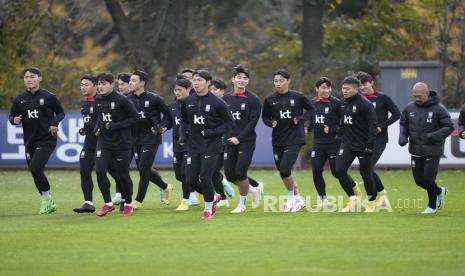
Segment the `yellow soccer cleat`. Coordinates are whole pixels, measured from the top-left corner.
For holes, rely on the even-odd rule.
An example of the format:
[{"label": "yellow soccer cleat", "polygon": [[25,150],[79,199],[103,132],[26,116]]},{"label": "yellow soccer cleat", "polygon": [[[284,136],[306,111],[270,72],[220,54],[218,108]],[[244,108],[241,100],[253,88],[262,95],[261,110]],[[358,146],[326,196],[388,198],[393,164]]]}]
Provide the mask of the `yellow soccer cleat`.
[{"label": "yellow soccer cleat", "polygon": [[376,203],[376,207],[379,208],[387,207],[389,205],[389,201],[386,192],[382,193],[379,193],[377,196]]},{"label": "yellow soccer cleat", "polygon": [[165,190],[165,197],[164,204],[166,205],[170,205],[172,197],[172,195],[174,188],[171,184],[168,184],[167,188]]},{"label": "yellow soccer cleat", "polygon": [[339,211],[343,213],[356,212],[357,210],[357,200],[349,200],[345,207],[344,208]]},{"label": "yellow soccer cleat", "polygon": [[182,201],[178,206],[176,209],[176,211],[185,211],[189,210],[189,206],[186,202]]},{"label": "yellow soccer cleat", "polygon": [[135,200],[133,200],[131,204],[132,204],[133,209],[141,209],[143,205],[142,203]]},{"label": "yellow soccer cleat", "polygon": [[376,201],[371,201],[373,202],[368,202],[367,204],[364,212],[367,213],[371,213],[376,211]]},{"label": "yellow soccer cleat", "polygon": [[202,194],[198,193],[196,193],[197,201],[197,205],[201,205],[204,204],[205,200],[204,202],[204,198]]}]

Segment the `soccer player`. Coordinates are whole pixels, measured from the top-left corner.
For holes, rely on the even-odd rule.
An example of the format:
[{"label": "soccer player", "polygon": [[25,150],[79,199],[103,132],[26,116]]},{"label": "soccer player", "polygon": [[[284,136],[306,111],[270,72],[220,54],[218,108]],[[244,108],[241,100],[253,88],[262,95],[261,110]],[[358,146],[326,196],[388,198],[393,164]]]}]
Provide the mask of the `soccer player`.
[{"label": "soccer player", "polygon": [[[397,121],[400,117],[400,111],[389,96],[374,90],[373,86],[374,82],[372,77],[370,74],[363,72],[358,72],[357,77],[361,83],[360,88],[361,93],[372,103],[376,113],[378,122],[376,139],[373,150],[372,159],[372,166],[374,168],[384,151],[388,140],[388,126]],[[373,176],[377,192],[377,206],[380,207],[388,205],[387,193],[385,190],[381,180],[377,173],[373,169]]]},{"label": "soccer player", "polygon": [[356,77],[348,76],[342,82],[342,89],[343,97],[341,107],[341,121],[337,134],[341,140],[340,148],[336,160],[336,174],[342,187],[349,197],[348,203],[340,212],[354,212],[358,210],[357,197],[354,192],[353,186],[353,182],[351,182],[347,172],[353,161],[357,157],[360,164],[360,173],[363,179],[368,199],[365,212],[374,212],[376,208],[376,189],[373,178],[372,155],[376,137],[377,129],[377,120],[375,111],[373,105],[364,97],[359,94],[360,81]]},{"label": "soccer player", "polygon": [[438,171],[440,159],[444,152],[444,147],[445,139],[453,132],[453,124],[449,113],[445,107],[440,103],[440,99],[435,91],[430,91],[428,87],[425,83],[418,82],[413,86],[412,93],[414,100],[407,105],[402,112],[400,122],[400,126],[399,145],[404,146],[409,142],[409,151],[411,155],[411,164],[413,176],[416,184],[427,191],[429,201],[428,206],[421,214],[434,214],[443,206],[445,197],[448,189],[444,187],[439,187],[435,181]]},{"label": "soccer player", "polygon": [[117,93],[114,89],[115,84],[113,75],[109,73],[103,73],[98,76],[98,85],[99,95],[96,99],[96,106],[98,114],[98,121],[94,131],[98,137],[95,159],[95,163],[98,185],[100,189],[105,203],[97,213],[97,216],[104,216],[109,212],[113,211],[115,207],[113,205],[110,194],[110,183],[107,176],[107,172],[110,165],[114,166],[116,181],[120,183],[122,195],[125,200],[123,211],[123,216],[131,216],[133,213],[133,208],[131,204],[132,194],[132,181],[129,174],[129,166],[132,159],[132,148],[131,126],[137,121],[139,114],[130,100],[121,94]]},{"label": "soccer player", "polygon": [[127,96],[130,94],[131,90],[129,85],[131,74],[127,73],[121,73],[117,75],[118,92],[119,92],[126,96]]},{"label": "soccer player", "polygon": [[458,120],[459,132],[459,136],[461,139],[465,139],[465,103],[461,108]]},{"label": "soccer player", "polygon": [[167,129],[169,114],[168,108],[162,98],[154,93],[144,91],[145,87],[148,82],[148,75],[144,71],[135,70],[130,78],[130,89],[132,92],[128,96],[136,108],[139,114],[139,118],[132,128],[134,148],[133,146],[134,155],[139,171],[140,178],[138,192],[136,198],[132,203],[133,209],[138,209],[142,207],[142,203],[146,194],[149,182],[151,180],[159,185],[160,189],[164,190],[166,195],[165,204],[170,204],[173,187],[169,184],[165,183],[157,171],[152,167],[156,154],[158,148],[161,142],[161,136]]},{"label": "soccer player", "polygon": [[182,183],[182,201],[176,209],[176,211],[185,211],[189,210],[189,206],[198,204],[194,187],[200,187],[200,184],[196,183],[193,187],[189,185],[186,180],[185,175],[187,152],[187,147],[185,144],[181,145],[176,142],[180,139],[181,109],[182,101],[189,96],[189,92],[191,91],[192,87],[191,81],[182,75],[178,75],[176,79],[174,89],[175,101],[168,106],[171,115],[170,120],[172,129],[173,153],[174,153],[173,160],[173,165],[176,179]]},{"label": "soccer player", "polygon": [[306,143],[304,125],[306,115],[314,110],[310,101],[302,93],[288,89],[291,82],[291,77],[287,70],[282,69],[274,72],[274,85],[276,92],[266,98],[263,105],[262,119],[265,124],[273,129],[272,134],[272,141],[275,164],[280,173],[283,183],[288,191],[287,200],[284,210],[286,212],[296,212],[305,208],[305,203],[303,199],[299,194],[292,173],[292,169],[298,157],[301,147]]},{"label": "soccer player", "polygon": [[222,135],[232,126],[233,122],[225,102],[214,95],[209,90],[209,88],[212,78],[209,72],[205,70],[194,71],[192,83],[196,93],[187,97],[183,102],[181,108],[181,135],[179,143],[182,144],[187,140],[188,153],[186,160],[186,180],[189,185],[194,186],[200,177],[201,187],[205,202],[205,206],[201,219],[210,220],[216,211],[216,204],[221,200],[221,196],[215,193],[212,181],[213,168],[217,162],[222,148]]},{"label": "soccer player", "polygon": [[316,207],[322,208],[328,204],[328,200],[326,194],[326,185],[323,176],[324,165],[328,161],[330,165],[331,172],[337,179],[336,170],[336,158],[339,147],[339,143],[336,139],[336,134],[341,118],[341,101],[331,95],[332,82],[326,77],[322,77],[315,82],[315,90],[317,94],[317,98],[312,101],[315,111],[310,118],[309,133],[313,128],[314,134],[313,143],[314,145],[310,155],[312,164],[312,171],[314,184],[319,196],[319,199]]},{"label": "soccer player", "polygon": [[95,103],[95,99],[97,92],[97,85],[98,81],[96,76],[90,74],[82,76],[80,86],[81,92],[84,97],[81,102],[81,114],[83,119],[84,125],[79,131],[79,134],[85,136],[84,144],[80,154],[80,166],[81,186],[84,197],[84,203],[81,207],[72,209],[75,213],[92,213],[95,211],[95,207],[93,203],[93,195],[92,197],[93,187],[92,173],[94,166],[95,150],[97,143],[97,137],[94,132],[94,130],[97,120],[97,115]]},{"label": "soccer player", "polygon": [[[219,155],[218,160],[214,169],[213,178],[213,184],[216,192],[221,195],[221,199],[217,206],[218,207],[229,207],[229,202],[226,197],[226,191],[230,197],[234,195],[234,191],[230,184],[220,172],[223,166],[223,165],[225,138],[226,137],[222,136],[222,149]],[[222,99],[224,95],[225,91],[227,87],[222,80],[212,80],[209,88],[211,93],[212,93],[219,98]]]},{"label": "soccer player", "polygon": [[234,127],[226,134],[226,143],[224,157],[224,166],[227,179],[238,186],[240,194],[240,199],[238,205],[231,213],[242,213],[246,211],[246,199],[249,191],[252,199],[252,208],[258,208],[260,201],[261,187],[254,188],[249,182],[247,172],[252,160],[253,155],[255,148],[256,136],[255,129],[261,114],[261,104],[259,98],[253,93],[246,89],[249,82],[250,73],[246,68],[241,65],[237,65],[234,69],[232,80],[234,87],[234,91],[223,98],[227,104],[234,121]]},{"label": "soccer player", "polygon": [[51,213],[57,210],[56,205],[51,196],[49,182],[44,172],[44,168],[56,146],[57,140],[58,125],[64,119],[65,115],[62,105],[54,94],[40,87],[42,76],[41,72],[38,68],[30,67],[23,70],[22,74],[26,90],[20,94],[14,99],[9,116],[9,120],[12,125],[22,125],[24,136],[23,136],[28,167],[34,180],[35,185],[42,197],[42,201],[40,209],[40,214],[44,214]]}]

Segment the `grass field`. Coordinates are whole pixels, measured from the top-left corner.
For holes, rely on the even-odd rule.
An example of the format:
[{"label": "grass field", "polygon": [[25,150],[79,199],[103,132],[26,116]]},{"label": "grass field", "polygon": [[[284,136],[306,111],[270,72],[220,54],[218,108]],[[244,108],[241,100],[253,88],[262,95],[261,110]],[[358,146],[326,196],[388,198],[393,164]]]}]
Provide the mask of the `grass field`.
[{"label": "grass field", "polygon": [[[200,220],[201,207],[194,207],[184,213],[174,212],[180,197],[180,185],[174,179],[171,171],[163,171],[162,175],[176,186],[175,201],[170,207],[160,205],[158,189],[151,185],[143,208],[128,219],[116,212],[100,219],[93,214],[74,214],[71,209],[83,203],[78,171],[48,171],[51,187],[59,211],[49,215],[38,215],[40,200],[28,171],[1,171],[0,176],[0,275],[130,275],[142,274],[163,275],[286,275],[316,274],[339,275],[384,275],[396,273],[402,275],[465,275],[465,207],[463,199],[465,194],[465,173],[458,171],[441,171],[438,178],[439,184],[448,187],[449,191],[444,208],[437,215],[425,216],[418,214],[427,206],[426,193],[414,185],[410,171],[387,171],[379,173],[388,191],[393,211],[370,214],[313,213],[309,212],[291,213],[264,213],[262,208],[237,215],[228,213],[233,208],[221,209],[210,222]],[[250,171],[251,176],[264,182],[266,195],[286,195],[276,171]],[[316,196],[310,171],[298,171],[296,177],[303,195]],[[342,195],[342,190],[333,178],[326,174],[329,195]],[[102,202],[99,190],[94,188],[95,203],[99,208]],[[237,201],[236,196],[231,202],[234,207]],[[133,171],[133,181],[139,178]],[[361,180],[359,175],[354,172],[355,179]]]}]

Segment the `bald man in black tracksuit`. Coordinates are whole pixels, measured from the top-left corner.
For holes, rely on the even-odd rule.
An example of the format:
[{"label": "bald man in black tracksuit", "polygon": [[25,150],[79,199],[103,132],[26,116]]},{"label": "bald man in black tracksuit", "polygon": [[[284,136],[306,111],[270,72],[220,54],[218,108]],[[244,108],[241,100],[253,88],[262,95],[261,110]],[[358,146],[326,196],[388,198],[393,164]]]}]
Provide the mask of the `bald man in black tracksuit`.
[{"label": "bald man in black tracksuit", "polygon": [[438,171],[440,159],[444,152],[444,147],[445,139],[453,132],[453,124],[451,120],[450,115],[446,108],[440,104],[440,100],[435,91],[429,91],[428,87],[423,83],[418,83],[414,85],[412,92],[415,101],[408,104],[402,112],[400,123],[400,128],[399,145],[404,146],[409,142],[409,151],[411,155],[411,164],[413,176],[416,184],[426,190],[428,194],[428,206],[422,214],[434,214],[443,204],[447,189],[443,187],[438,187],[435,181]]}]

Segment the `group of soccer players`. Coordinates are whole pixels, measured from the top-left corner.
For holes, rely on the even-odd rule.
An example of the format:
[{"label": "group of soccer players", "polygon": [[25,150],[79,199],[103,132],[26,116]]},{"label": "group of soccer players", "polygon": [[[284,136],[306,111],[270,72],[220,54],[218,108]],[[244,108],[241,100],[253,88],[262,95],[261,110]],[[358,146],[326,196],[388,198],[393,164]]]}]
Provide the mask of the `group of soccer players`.
[{"label": "group of soccer players", "polygon": [[[92,172],[95,168],[98,185],[105,204],[96,212],[97,216],[104,216],[120,205],[123,216],[131,216],[135,209],[141,208],[150,181],[160,187],[162,203],[171,204],[173,186],[167,183],[152,166],[163,135],[168,129],[172,129],[173,147],[173,166],[176,179],[182,183],[182,199],[176,211],[186,211],[191,206],[205,202],[201,218],[207,220],[212,218],[218,206],[229,206],[226,195],[233,196],[234,191],[227,181],[235,184],[239,191],[239,203],[230,213],[246,213],[246,198],[250,194],[252,208],[259,208],[263,185],[248,175],[256,143],[255,128],[261,116],[265,125],[272,128],[273,156],[282,181],[288,192],[284,212],[298,212],[306,207],[292,174],[293,167],[309,132],[315,131],[311,155],[314,184],[319,196],[317,206],[323,208],[329,204],[322,173],[327,160],[333,175],[340,183],[349,200],[341,212],[361,212],[361,190],[347,171],[356,157],[359,161],[359,167],[366,193],[365,212],[373,212],[389,203],[382,181],[374,169],[388,142],[388,127],[400,118],[400,132],[399,143],[402,147],[408,143],[412,158],[412,172],[416,184],[428,192],[429,203],[423,214],[434,214],[443,204],[447,189],[436,185],[435,181],[446,137],[452,133],[453,126],[449,113],[439,102],[438,96],[423,83],[416,83],[412,90],[413,101],[401,113],[390,97],[374,90],[372,76],[363,72],[345,78],[342,82],[342,99],[331,96],[332,82],[324,76],[315,82],[316,98],[312,100],[302,93],[290,90],[291,78],[289,72],[283,69],[273,73],[274,92],[263,101],[263,108],[259,98],[247,89],[251,73],[241,64],[234,68],[231,79],[233,91],[226,93],[227,86],[222,80],[214,80],[208,71],[186,69],[179,74],[173,84],[174,101],[167,105],[161,97],[145,90],[150,77],[139,69],[130,74],[120,74],[116,80],[112,74],[84,75],[81,79],[82,102],[81,109],[84,124],[79,133],[86,137],[80,156],[81,185],[84,196],[84,205],[73,210],[78,213],[94,213]],[[49,183],[43,170],[56,145],[58,125],[65,116],[63,108],[55,95],[39,86],[43,76],[38,68],[24,68],[23,75],[26,90],[15,98],[10,113],[10,122],[14,125],[22,124],[27,163],[42,199],[40,214],[56,212],[56,205],[51,196]],[[139,173],[137,196],[133,199],[133,183],[129,173],[130,163],[134,157]],[[465,104],[459,117],[460,137],[465,139]],[[108,173],[115,179],[116,195],[111,197]],[[224,177],[220,172],[224,166]]]}]

